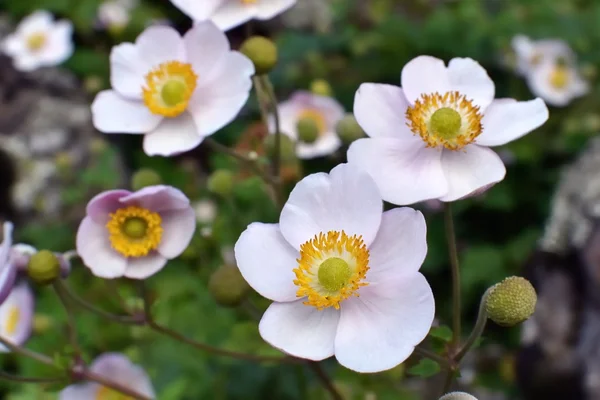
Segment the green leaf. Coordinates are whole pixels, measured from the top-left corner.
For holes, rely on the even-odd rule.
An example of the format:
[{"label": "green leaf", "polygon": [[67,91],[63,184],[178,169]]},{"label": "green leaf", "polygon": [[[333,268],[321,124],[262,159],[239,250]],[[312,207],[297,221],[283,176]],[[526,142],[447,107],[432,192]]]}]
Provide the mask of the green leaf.
[{"label": "green leaf", "polygon": [[453,334],[452,330],[447,326],[443,325],[444,326],[435,327],[430,330],[429,335],[434,338],[442,340],[446,342],[450,342],[452,338]]},{"label": "green leaf", "polygon": [[441,370],[440,366],[437,362],[426,358],[422,358],[418,363],[407,370],[409,374],[425,378],[433,376],[437,374]]}]

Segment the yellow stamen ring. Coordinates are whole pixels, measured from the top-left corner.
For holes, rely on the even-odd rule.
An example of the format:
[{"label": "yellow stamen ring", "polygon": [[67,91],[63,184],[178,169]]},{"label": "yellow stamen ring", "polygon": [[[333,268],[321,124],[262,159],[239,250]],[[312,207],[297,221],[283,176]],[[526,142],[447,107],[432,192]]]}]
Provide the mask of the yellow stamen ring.
[{"label": "yellow stamen ring", "polygon": [[442,95],[438,93],[430,94],[424,94],[406,111],[407,125],[414,134],[419,134],[428,147],[437,147],[442,146],[450,150],[458,150],[471,143],[482,133],[482,115],[479,111],[479,107],[458,92],[454,91]]},{"label": "yellow stamen ring", "polygon": [[156,250],[161,241],[163,230],[161,224],[162,220],[159,214],[138,206],[129,206],[125,208],[119,209],[114,213],[110,214],[110,219],[106,226],[109,233],[109,238],[113,249],[125,257],[142,257],[148,255],[151,251]]},{"label": "yellow stamen ring", "polygon": [[320,233],[300,247],[300,256],[298,260],[298,266],[294,271],[296,278],[293,283],[298,286],[297,297],[308,297],[304,304],[313,306],[320,310],[331,306],[339,310],[341,302],[351,296],[359,296],[358,288],[368,285],[364,280],[369,269],[369,252],[361,236],[349,236],[343,231],[330,231],[326,233]]},{"label": "yellow stamen ring", "polygon": [[146,85],[143,89],[143,99],[145,104],[152,113],[169,117],[176,117],[186,110],[190,99],[196,88],[198,77],[193,70],[191,64],[175,61],[172,61],[161,64],[146,75]]},{"label": "yellow stamen ring", "polygon": [[20,309],[16,306],[12,306],[9,311],[5,327],[5,331],[7,335],[11,335],[15,334],[16,331],[20,320],[20,314],[21,316]]},{"label": "yellow stamen ring", "polygon": [[47,41],[47,35],[43,33],[39,32],[38,33],[34,33],[28,36],[26,40],[27,46],[32,52],[34,52],[38,51],[43,48]]},{"label": "yellow stamen ring", "polygon": [[568,66],[563,65],[556,65],[552,71],[549,78],[551,86],[557,89],[561,89],[565,88],[568,84],[570,79]]}]

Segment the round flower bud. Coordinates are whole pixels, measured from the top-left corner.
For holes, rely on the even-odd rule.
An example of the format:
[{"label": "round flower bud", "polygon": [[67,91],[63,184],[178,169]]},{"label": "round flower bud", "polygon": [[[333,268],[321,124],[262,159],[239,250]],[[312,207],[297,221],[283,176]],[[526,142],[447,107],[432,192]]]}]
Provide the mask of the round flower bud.
[{"label": "round flower bud", "polygon": [[277,63],[278,57],[278,51],[276,45],[268,38],[260,36],[254,36],[244,41],[240,49],[240,52],[247,56],[254,64],[257,75],[262,75],[271,71]]},{"label": "round flower bud", "polygon": [[297,130],[300,141],[307,143],[314,143],[318,139],[319,135],[319,127],[313,118],[301,118],[297,123]]},{"label": "round flower bud", "polygon": [[[295,146],[294,142],[288,135],[281,133],[280,136],[280,154],[282,159],[289,161],[296,159]],[[268,155],[272,157],[275,151],[275,143],[276,135],[269,135],[265,137],[263,144]]]},{"label": "round flower bud", "polygon": [[142,168],[134,173],[131,179],[131,185],[133,190],[136,191],[141,189],[145,187],[157,185],[161,184],[162,180],[159,174],[155,171],[151,169],[147,168]]},{"label": "round flower bud", "polygon": [[478,399],[468,393],[462,392],[451,392],[442,396],[439,400],[476,400]]},{"label": "round flower bud", "polygon": [[35,313],[33,320],[33,324],[32,328],[34,333],[38,334],[42,334],[47,332],[53,328],[54,322],[51,316],[45,314],[41,314]]},{"label": "round flower bud", "polygon": [[489,289],[486,302],[486,309],[489,318],[499,325],[509,327],[520,323],[526,320],[534,313],[537,300],[537,296],[535,290],[529,281],[521,277],[509,277]]},{"label": "round flower bud", "polygon": [[52,252],[47,250],[41,250],[31,256],[28,263],[27,268],[28,276],[37,283],[42,284],[47,284],[60,276],[60,262],[56,255]]},{"label": "round flower bud", "polygon": [[240,304],[247,294],[250,288],[248,284],[244,279],[236,266],[228,265],[223,265],[213,272],[210,278],[208,286],[209,291],[218,305],[232,307]]},{"label": "round flower bud", "polygon": [[333,93],[330,84],[325,80],[321,79],[317,79],[312,82],[310,86],[310,91],[315,94],[318,95],[327,97],[331,97]]},{"label": "round flower bud", "polygon": [[336,131],[338,135],[344,144],[348,145],[354,141],[365,136],[365,134],[353,114],[347,114],[336,124]]},{"label": "round flower bud", "polygon": [[233,189],[234,183],[234,173],[228,170],[221,169],[221,170],[214,171],[208,179],[207,186],[209,191],[216,194],[226,197],[230,195]]}]

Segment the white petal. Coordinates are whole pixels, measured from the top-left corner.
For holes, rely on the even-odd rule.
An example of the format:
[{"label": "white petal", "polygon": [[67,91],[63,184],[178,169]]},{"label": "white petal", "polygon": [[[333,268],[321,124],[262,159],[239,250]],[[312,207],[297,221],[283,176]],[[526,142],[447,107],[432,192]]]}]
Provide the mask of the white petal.
[{"label": "white petal", "polygon": [[151,131],[158,126],[163,117],[159,115],[152,114],[146,106],[141,101],[130,100],[120,96],[114,90],[106,90],[99,93],[91,105],[93,121],[95,128],[104,133],[125,133],[142,134]]},{"label": "white petal", "polygon": [[369,249],[369,263],[370,269],[367,274],[367,280],[375,284],[402,275],[413,274],[419,270],[425,259],[427,252],[426,232],[427,232],[425,220],[421,212],[407,207],[393,209],[383,213],[382,222],[375,240]]},{"label": "white petal", "polygon": [[187,112],[184,113],[174,118],[164,118],[158,127],[144,136],[143,147],[145,153],[150,156],[160,155],[161,156],[170,156],[182,153],[193,149],[199,145],[204,138],[198,134],[198,130],[191,115]]},{"label": "white petal", "polygon": [[368,83],[365,83],[360,86],[355,95],[354,106],[354,114],[358,122],[368,136],[373,137],[402,137],[405,135],[412,135],[412,133],[406,124],[405,114],[409,104],[401,88],[393,85]]},{"label": "white petal", "polygon": [[340,364],[354,371],[368,373],[381,371],[393,368],[407,359],[415,348],[428,334],[434,317],[435,309],[434,298],[430,287],[423,275],[418,272],[401,278],[391,279],[375,285],[371,285],[361,288],[359,297],[352,297],[341,304],[341,315],[335,342],[335,355]]},{"label": "white petal", "polygon": [[[141,394],[154,398],[155,396],[152,384],[147,374],[141,367],[134,364],[125,356],[119,353],[104,353],[95,359],[90,368],[92,372],[132,389]],[[79,399],[86,400],[88,399]]]},{"label": "white petal", "polygon": [[146,279],[160,271],[167,264],[167,259],[159,253],[155,252],[148,255],[148,256],[136,258],[127,258],[127,265],[123,275],[128,278],[141,280]]},{"label": "white petal", "polygon": [[163,212],[160,214],[162,219],[161,224],[163,231],[163,235],[157,251],[162,255],[168,259],[172,259],[178,257],[188,246],[194,234],[196,223],[196,217],[194,211],[191,206],[185,209]]},{"label": "white petal", "polygon": [[471,144],[458,151],[443,150],[442,155],[442,167],[448,182],[449,187],[446,195],[439,199],[446,202],[454,201],[476,193],[480,193],[503,179],[506,172],[504,165],[499,156],[491,149]]},{"label": "white petal", "polygon": [[482,119],[483,133],[476,139],[476,143],[486,146],[497,146],[506,144],[523,136],[545,123],[549,116],[548,110],[543,100],[538,98],[530,101],[518,102],[512,99],[499,99],[492,102]]},{"label": "white petal", "polygon": [[92,221],[91,217],[85,217],[78,228],[76,249],[83,262],[92,272],[95,276],[110,279],[123,276],[126,268],[127,262],[126,258],[122,256],[112,249],[109,239],[108,233],[105,227]]},{"label": "white petal", "polygon": [[[205,21],[197,24],[185,34],[183,38],[186,50],[188,62],[191,64],[194,71],[203,82],[210,82],[213,78],[214,74],[219,73],[221,68],[228,65],[224,59],[230,52],[230,44],[225,34],[213,23],[209,21]],[[231,70],[235,71],[235,67]]]},{"label": "white petal", "polygon": [[82,383],[68,386],[59,393],[59,400],[80,400],[95,399],[99,390],[100,386],[94,383]]},{"label": "white petal", "polygon": [[368,172],[376,182],[384,200],[399,205],[406,205],[430,199],[434,199],[444,195],[448,189],[447,183],[441,167],[441,151],[437,149],[427,148],[419,137],[411,137],[413,140],[401,140],[389,138],[374,138],[360,139],[352,143],[348,151],[348,160],[350,164],[354,164]]},{"label": "white petal", "polygon": [[339,319],[340,312],[332,307],[327,308],[323,310],[319,310],[312,306],[306,305],[305,306],[302,300],[288,303],[273,303],[264,314],[259,325],[259,330],[263,339],[274,347],[292,356],[318,361],[328,358],[334,354],[334,341]]},{"label": "white petal", "polygon": [[145,84],[145,76],[149,71],[149,67],[145,62],[139,52],[137,47],[131,43],[123,43],[112,48],[110,56],[110,64],[111,66],[110,77],[112,88],[121,95],[134,99],[142,99],[142,89]]},{"label": "white petal", "polygon": [[54,25],[48,34],[48,43],[40,53],[39,57],[44,63],[44,65],[52,66],[57,65],[65,61],[73,54],[74,49],[73,38],[72,40],[73,27],[71,22],[66,20],[61,20],[54,24]]},{"label": "white petal", "polygon": [[183,40],[175,29],[168,26],[160,26],[156,25],[147,28],[140,34],[136,40],[136,45],[140,54],[148,65],[155,67],[163,63],[170,61],[186,61],[186,55]]},{"label": "white petal", "polygon": [[403,68],[401,76],[402,88],[407,99],[412,104],[423,94],[432,94],[437,92],[441,94],[445,93],[451,90],[451,85],[449,79],[448,72],[442,60],[429,56],[419,56],[407,63]]},{"label": "white petal", "polygon": [[293,270],[298,264],[299,252],[290,246],[281,234],[278,224],[251,223],[241,235],[234,248],[235,256],[238,267],[245,280],[262,296],[275,301],[286,302],[297,300],[296,292],[298,288],[294,285],[295,275]]},{"label": "white petal", "polygon": [[27,72],[35,70],[41,67],[43,64],[39,58],[30,53],[26,53],[18,56],[13,59],[14,66],[17,70]]},{"label": "white petal", "polygon": [[290,8],[295,5],[297,0],[272,0],[266,1],[259,2],[258,7],[256,13],[256,18],[262,20],[266,20],[271,19],[280,14],[284,12]]},{"label": "white petal", "polygon": [[306,143],[300,142],[297,144],[296,151],[298,158],[303,159],[309,159],[326,156],[334,153],[342,146],[342,142],[334,131],[327,133],[319,138],[313,143]]},{"label": "white petal", "polygon": [[16,57],[28,52],[27,51],[26,44],[22,37],[15,34],[11,34],[6,37],[2,43],[2,50],[8,55],[12,57]]},{"label": "white petal", "polygon": [[212,97],[223,98],[242,94],[250,91],[252,87],[251,77],[255,74],[254,64],[245,56],[239,52],[235,51],[229,51],[221,60],[217,67],[215,74],[211,74],[207,79],[201,79],[198,84],[195,94],[202,98]]},{"label": "white petal", "polygon": [[40,10],[33,13],[28,16],[22,20],[17,28],[17,32],[21,35],[26,36],[33,33],[41,32],[45,32],[51,28],[53,21],[53,17],[49,12],[44,10]]},{"label": "white petal", "polygon": [[448,74],[451,86],[451,90],[459,92],[467,97],[467,99],[472,100],[473,104],[480,107],[480,112],[483,113],[493,100],[495,95],[495,85],[483,67],[476,61],[470,58],[454,58],[449,62],[448,69]]},{"label": "white petal", "polygon": [[322,173],[310,175],[298,183],[291,193],[281,213],[280,220],[280,228],[283,235],[294,248],[299,249],[301,245],[320,233],[326,233],[330,231],[344,231],[349,235],[361,235],[366,245],[370,245],[375,237],[380,224],[383,204],[378,190],[372,179],[364,172],[348,164],[340,164],[331,171],[329,175]]},{"label": "white petal", "polygon": [[245,5],[237,1],[226,1],[221,3],[222,5],[215,11],[211,17],[211,19],[221,30],[226,31],[242,24],[256,17],[257,7],[255,4]]},{"label": "white petal", "polygon": [[554,68],[553,64],[546,63],[532,70],[527,81],[531,91],[535,95],[540,97],[549,104],[556,107],[563,107],[569,104],[573,100],[574,96],[571,91],[566,88],[558,89],[552,86],[550,82],[550,78]]},{"label": "white petal", "polygon": [[[33,292],[25,282],[15,285],[6,300],[0,307],[0,335],[14,344],[21,346],[28,340],[31,334],[33,323],[33,317],[35,306],[35,300]],[[3,329],[5,321],[9,318],[15,308],[18,309],[18,317],[14,331],[8,332]]]},{"label": "white petal", "polygon": [[197,21],[203,21],[207,19],[212,15],[222,2],[222,0],[204,0],[200,1],[196,0],[170,0],[173,5],[174,5],[189,17]]},{"label": "white petal", "polygon": [[511,44],[517,58],[517,72],[522,75],[524,75],[528,73],[531,66],[531,62],[533,55],[534,57],[535,48],[531,40],[527,37],[523,35],[516,35],[512,40]]}]

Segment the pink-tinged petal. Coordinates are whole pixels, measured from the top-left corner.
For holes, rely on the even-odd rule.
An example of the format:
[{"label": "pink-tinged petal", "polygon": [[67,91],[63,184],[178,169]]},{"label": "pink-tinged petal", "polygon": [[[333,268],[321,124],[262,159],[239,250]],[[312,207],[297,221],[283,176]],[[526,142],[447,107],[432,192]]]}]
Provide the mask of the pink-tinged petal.
[{"label": "pink-tinged petal", "polygon": [[368,136],[373,137],[389,137],[402,138],[408,135],[413,135],[406,123],[405,114],[409,104],[401,88],[393,85],[368,83],[363,83],[356,92],[354,103],[354,114],[359,124]]},{"label": "pink-tinged petal", "polygon": [[174,210],[187,210],[190,206],[190,202],[186,195],[180,190],[171,186],[161,185],[156,185],[143,188],[125,197],[120,200],[123,206],[133,205],[137,205],[155,212],[161,213]]},{"label": "pink-tinged petal", "polygon": [[488,148],[475,145],[469,145],[458,151],[443,150],[441,162],[444,173],[448,182],[448,193],[439,199],[445,202],[449,202],[464,198],[477,193],[481,193],[483,189],[487,189],[504,178],[506,171],[504,164],[498,155],[492,150]]},{"label": "pink-tinged petal", "polygon": [[211,19],[221,30],[226,31],[242,24],[256,17],[258,7],[254,4],[245,5],[235,1],[226,1],[221,2],[221,6],[212,14]]},{"label": "pink-tinged petal", "polygon": [[288,302],[297,300],[297,288],[293,282],[296,278],[293,269],[298,266],[299,251],[292,248],[282,235],[277,224],[251,223],[241,235],[236,243],[234,250],[236,262],[241,274],[254,290],[264,297],[274,301]]},{"label": "pink-tinged petal", "polygon": [[82,383],[68,386],[59,393],[59,400],[91,400],[96,399],[100,386],[94,383]]},{"label": "pink-tinged petal", "polygon": [[297,0],[272,0],[268,1],[258,2],[256,13],[256,18],[262,20],[267,20],[271,19],[280,14],[286,11],[296,4]]},{"label": "pink-tinged petal", "polygon": [[20,35],[27,36],[34,33],[40,32],[44,32],[50,29],[53,23],[53,18],[52,14],[45,10],[41,10],[33,13],[23,19],[17,27],[17,31]]},{"label": "pink-tinged petal", "polygon": [[154,398],[155,394],[150,380],[143,368],[134,364],[125,356],[119,353],[105,353],[95,359],[91,366],[91,371],[101,376],[126,386],[134,390],[140,394]]},{"label": "pink-tinged petal", "polygon": [[126,278],[141,280],[146,279],[160,271],[167,264],[167,260],[164,256],[157,252],[152,252],[146,256],[137,258],[131,257],[127,259],[127,265],[124,274]]},{"label": "pink-tinged petal", "polygon": [[12,237],[14,226],[11,222],[4,222],[2,226],[2,242],[0,245],[0,270],[3,265],[7,263],[11,254],[11,250],[13,241]]},{"label": "pink-tinged petal", "polygon": [[411,208],[403,207],[393,209],[383,213],[382,222],[375,240],[369,249],[370,254],[369,261],[370,269],[367,274],[367,281],[375,284],[401,275],[413,274],[419,270],[425,259],[427,252],[426,234],[427,230],[425,220],[422,213]]},{"label": "pink-tinged petal", "polygon": [[487,110],[482,120],[483,132],[476,140],[477,144],[485,146],[500,146],[522,137],[545,123],[549,116],[549,112],[543,100],[538,98],[530,101],[517,102],[513,99],[502,99],[494,100]]},{"label": "pink-tinged petal", "polygon": [[296,147],[296,153],[299,159],[310,159],[318,157],[323,157],[334,153],[343,145],[336,133],[332,131],[320,137],[313,143],[308,144],[308,143],[299,142]]},{"label": "pink-tinged petal", "polygon": [[112,190],[103,192],[97,195],[89,201],[86,210],[86,214],[95,222],[103,225],[107,223],[109,219],[109,214],[113,213],[123,206],[119,199],[131,195],[131,192],[126,190],[119,189],[117,190]]},{"label": "pink-tinged petal", "polygon": [[172,4],[189,17],[196,21],[203,21],[210,18],[210,17],[216,10],[222,2],[222,0],[205,0],[201,1],[195,0],[170,0]]},{"label": "pink-tinged petal", "polygon": [[335,355],[339,363],[349,369],[363,373],[371,373],[391,369],[406,360],[414,350],[415,346],[427,336],[434,318],[435,304],[431,288],[422,274],[414,273],[367,286],[360,289],[360,296],[347,299],[341,306],[341,315],[335,342]]},{"label": "pink-tinged petal", "polygon": [[94,127],[104,133],[118,133],[143,134],[151,131],[159,125],[163,118],[162,116],[151,113],[147,107],[140,101],[130,100],[120,96],[118,93],[112,90],[106,90],[98,93],[91,106]]},{"label": "pink-tinged petal", "polygon": [[133,43],[123,43],[112,48],[110,55],[110,66],[111,64],[110,78],[111,84],[114,90],[122,96],[134,99],[142,99],[142,89],[145,85],[145,76],[149,71],[151,66],[147,65],[145,61],[140,54],[138,49]]},{"label": "pink-tinged petal", "polygon": [[4,303],[10,295],[11,291],[13,290],[16,279],[18,270],[15,264],[11,262],[7,262],[6,264],[0,266],[0,306]]},{"label": "pink-tinged petal", "polygon": [[412,105],[422,94],[445,93],[451,90],[451,86],[450,81],[446,67],[443,61],[437,58],[429,56],[419,56],[408,62],[403,69],[401,75],[402,88],[407,99]]},{"label": "pink-tinged petal", "polygon": [[455,58],[450,61],[447,69],[451,87],[451,90],[459,92],[473,102],[474,105],[480,107],[480,112],[483,113],[493,100],[495,95],[495,85],[488,75],[486,70],[476,61],[470,58]]},{"label": "pink-tinged petal", "polygon": [[210,21],[206,21],[197,24],[185,34],[183,39],[186,50],[188,62],[191,64],[194,71],[202,81],[211,81],[214,75],[219,73],[220,67],[227,65],[224,60],[230,53],[230,45],[226,36],[215,24]]},{"label": "pink-tinged petal", "polygon": [[349,235],[361,235],[365,243],[368,247],[375,237],[380,226],[383,203],[375,182],[364,172],[348,164],[340,164],[331,171],[329,175],[322,173],[310,175],[298,183],[291,193],[281,213],[280,220],[280,226],[281,232],[287,241],[296,249],[300,249],[301,245],[321,233],[326,233],[330,231],[344,231]]},{"label": "pink-tinged petal", "polygon": [[79,227],[76,240],[76,249],[83,262],[91,271],[95,276],[108,279],[111,279],[123,276],[127,265],[127,259],[112,249],[109,239],[108,233],[104,225],[96,223],[89,217],[85,217]]},{"label": "pink-tinged petal", "polygon": [[190,104],[189,112],[192,116],[199,135],[202,139],[213,134],[233,121],[238,115],[241,110],[248,100],[250,92],[249,91],[228,97],[212,98],[205,98],[197,97],[193,104]]},{"label": "pink-tinged petal", "polygon": [[194,234],[196,226],[196,217],[193,207],[189,206],[185,209],[168,211],[164,211],[160,213],[162,220],[161,225],[163,229],[163,233],[162,238],[157,250],[161,255],[168,259],[172,259],[178,257],[188,246]]},{"label": "pink-tinged petal", "polygon": [[199,133],[193,118],[188,112],[187,111],[175,118],[166,118],[153,130],[144,136],[143,145],[144,152],[150,156],[172,156],[194,149],[202,142],[203,138]]},{"label": "pink-tinged petal", "polygon": [[[21,346],[27,341],[31,334],[33,322],[34,306],[34,294],[26,283],[21,283],[13,288],[8,297],[0,306],[0,336],[6,339],[14,345]],[[6,330],[6,321],[12,317],[14,309],[18,310],[16,325],[14,330],[10,332]],[[0,352],[5,352],[9,350],[0,344]]]},{"label": "pink-tinged petal", "polygon": [[320,310],[312,306],[304,305],[302,300],[293,302],[285,303],[273,303],[264,314],[259,324],[259,331],[263,339],[272,346],[290,355],[301,358],[318,361],[331,357],[334,353],[334,341],[341,312],[332,307]]},{"label": "pink-tinged petal", "polygon": [[147,64],[156,67],[163,63],[171,61],[179,61],[186,62],[186,54],[183,40],[179,34],[174,28],[167,26],[156,25],[146,28],[138,37],[135,43],[141,56]]},{"label": "pink-tinged petal", "polygon": [[[19,243],[12,246],[11,254],[10,256],[12,262],[19,272],[26,272],[27,266],[29,262],[31,255],[37,253],[37,249],[31,245]],[[4,259],[0,254],[0,260]]]},{"label": "pink-tinged petal", "polygon": [[360,139],[352,143],[348,151],[348,161],[369,173],[376,183],[384,200],[399,205],[406,205],[440,197],[447,193],[448,187],[441,165],[441,153],[440,149],[426,148],[424,143],[419,137],[415,137],[410,140],[401,140],[390,138],[374,138]]}]

